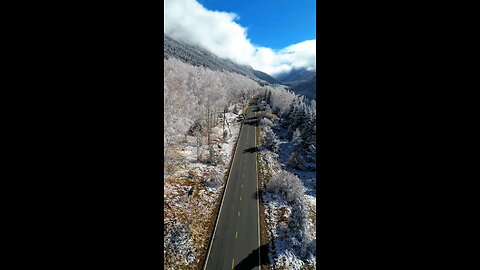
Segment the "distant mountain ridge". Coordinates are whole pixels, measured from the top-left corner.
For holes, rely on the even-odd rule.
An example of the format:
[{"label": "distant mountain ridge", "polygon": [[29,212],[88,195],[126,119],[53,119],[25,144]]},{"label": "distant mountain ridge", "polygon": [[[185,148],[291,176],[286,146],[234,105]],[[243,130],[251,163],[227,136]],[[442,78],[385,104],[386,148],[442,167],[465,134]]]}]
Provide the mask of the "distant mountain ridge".
[{"label": "distant mountain ridge", "polygon": [[275,78],[283,84],[289,87],[289,89],[296,93],[296,94],[300,94],[305,96],[310,99],[316,99],[316,71],[310,71],[306,69],[293,69],[292,71],[285,73],[277,75]]},{"label": "distant mountain ridge", "polygon": [[306,80],[302,80],[290,82],[284,82],[283,84],[288,86],[288,88],[297,94],[301,94],[310,99],[315,99],[316,101],[316,74]]},{"label": "distant mountain ridge", "polygon": [[288,86],[288,88],[297,94],[303,95],[310,99],[316,99],[316,71],[310,71],[306,69],[295,69],[287,73],[278,75],[274,78],[266,73],[256,70],[248,66],[237,64],[230,60],[221,58],[206,50],[197,46],[193,46],[174,39],[164,33],[164,58],[174,57],[195,66],[202,66],[214,70],[222,70],[236,73],[244,75],[256,81],[261,85],[272,84],[282,84]]},{"label": "distant mountain ridge", "polygon": [[280,82],[282,83],[300,81],[307,80],[311,80],[312,78],[316,76],[316,71],[311,71],[306,69],[300,68],[302,69],[294,69],[289,72],[277,75],[275,78]]},{"label": "distant mountain ridge", "polygon": [[279,84],[279,81],[265,73],[254,69],[248,66],[237,64],[230,60],[221,58],[211,53],[204,49],[197,46],[193,46],[174,39],[165,34],[164,35],[164,58],[174,57],[195,66],[202,66],[214,70],[222,70],[242,74],[256,81],[262,85],[269,84]]}]

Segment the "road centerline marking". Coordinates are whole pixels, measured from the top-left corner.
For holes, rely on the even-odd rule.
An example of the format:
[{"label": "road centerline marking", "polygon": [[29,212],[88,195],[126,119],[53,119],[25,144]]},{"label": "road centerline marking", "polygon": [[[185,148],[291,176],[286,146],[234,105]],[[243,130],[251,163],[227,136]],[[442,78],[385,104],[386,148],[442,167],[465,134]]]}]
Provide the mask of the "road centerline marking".
[{"label": "road centerline marking", "polygon": [[[209,243],[209,246],[205,263],[204,262],[203,270],[205,270],[207,267],[210,255],[211,250],[215,239],[216,231],[220,218],[222,211],[223,203],[226,196],[229,184],[232,171],[232,169],[234,166],[236,158],[236,154],[239,147],[238,146],[234,147],[233,152],[232,162],[230,166],[228,171],[229,171],[225,188],[224,189],[222,195],[219,212],[217,216],[214,229],[213,234]],[[243,122],[240,126],[237,142],[238,145],[242,137],[242,131],[244,128]],[[232,270],[233,268],[233,261],[232,263]]]},{"label": "road centerline marking", "polygon": [[238,232],[236,232],[236,240],[238,237]]},{"label": "road centerline marking", "polygon": [[240,215],[240,211],[238,211],[238,216],[237,214],[238,218]]},{"label": "road centerline marking", "polygon": [[234,257],[232,260],[232,269],[234,269]]},{"label": "road centerline marking", "polygon": [[242,200],[242,196],[240,196],[240,202]]}]

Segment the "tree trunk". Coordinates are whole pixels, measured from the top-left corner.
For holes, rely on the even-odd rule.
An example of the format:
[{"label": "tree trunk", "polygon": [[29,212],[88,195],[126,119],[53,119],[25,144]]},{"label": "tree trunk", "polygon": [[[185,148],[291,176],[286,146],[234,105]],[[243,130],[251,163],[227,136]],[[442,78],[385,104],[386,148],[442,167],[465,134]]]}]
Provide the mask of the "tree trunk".
[{"label": "tree trunk", "polygon": [[222,131],[224,134],[225,130],[225,123],[226,119],[225,114],[225,109],[223,113],[224,114],[223,121],[223,127]]},{"label": "tree trunk", "polygon": [[207,107],[207,144],[210,145],[210,109],[208,104]]}]

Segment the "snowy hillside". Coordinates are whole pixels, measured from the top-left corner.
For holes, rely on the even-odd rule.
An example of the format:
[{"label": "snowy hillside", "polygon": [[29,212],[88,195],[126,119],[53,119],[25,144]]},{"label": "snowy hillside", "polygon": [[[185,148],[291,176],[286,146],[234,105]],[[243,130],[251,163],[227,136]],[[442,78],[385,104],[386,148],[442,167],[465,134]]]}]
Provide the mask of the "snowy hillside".
[{"label": "snowy hillside", "polygon": [[296,94],[303,95],[309,99],[316,99],[316,70],[298,69],[294,69],[289,72],[277,75],[275,78],[283,84],[289,87],[289,89],[296,93]]},{"label": "snowy hillside", "polygon": [[174,57],[195,66],[202,66],[214,70],[233,72],[246,76],[258,82],[274,84],[279,83],[276,79],[265,73],[246,66],[239,65],[227,59],[220,58],[204,49],[197,46],[192,46],[183,42],[178,41],[164,34],[164,58]]}]

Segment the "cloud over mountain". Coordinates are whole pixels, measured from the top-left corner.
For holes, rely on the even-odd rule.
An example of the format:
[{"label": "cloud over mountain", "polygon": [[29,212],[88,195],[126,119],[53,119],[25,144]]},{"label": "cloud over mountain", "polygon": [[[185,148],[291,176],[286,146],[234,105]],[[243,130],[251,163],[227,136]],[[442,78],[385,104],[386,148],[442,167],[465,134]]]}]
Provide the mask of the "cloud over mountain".
[{"label": "cloud over mountain", "polygon": [[294,44],[280,50],[275,51],[270,48],[254,45],[248,38],[247,33],[247,29],[236,22],[238,16],[234,13],[215,11],[208,10],[195,0],[164,0],[164,32],[173,38],[193,45],[197,45],[204,48],[220,57],[227,58],[240,64],[245,64],[274,76],[281,73],[287,72],[294,68],[305,68],[311,70],[316,68],[315,58],[316,54],[316,40],[309,40]]}]

